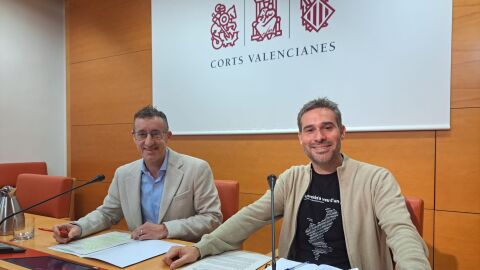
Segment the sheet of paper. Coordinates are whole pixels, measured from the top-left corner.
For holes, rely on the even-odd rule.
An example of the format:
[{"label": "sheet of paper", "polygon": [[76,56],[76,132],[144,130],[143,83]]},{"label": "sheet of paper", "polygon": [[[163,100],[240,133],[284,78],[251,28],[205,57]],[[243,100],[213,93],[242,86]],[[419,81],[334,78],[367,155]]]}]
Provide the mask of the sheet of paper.
[{"label": "sheet of paper", "polygon": [[[282,258],[280,258],[280,259],[276,261],[276,269],[279,270],[295,269],[296,270],[342,270],[340,269],[332,266],[321,264],[323,265],[317,265],[313,264],[303,263]],[[271,266],[265,269],[268,270],[272,270]]]},{"label": "sheet of paper", "polygon": [[72,254],[81,257],[91,258],[101,260],[122,268],[162,254],[166,253],[171,246],[181,246],[183,245],[160,240],[150,240],[140,241],[131,239],[129,233],[119,232],[111,232],[100,235],[90,237],[65,244],[59,244],[48,248],[57,251]]},{"label": "sheet of paper", "polygon": [[93,258],[101,260],[122,268],[148,259],[165,253],[173,246],[180,246],[182,245],[160,240],[146,240],[144,241],[136,241],[114,247],[109,249],[105,249],[101,251],[89,254],[83,257]]},{"label": "sheet of paper", "polygon": [[131,239],[129,233],[121,232],[111,232],[78,240],[65,244],[59,244],[48,248],[57,251],[72,254],[78,256],[83,256],[88,254],[106,249],[123,244],[128,243],[134,242],[136,240]]},{"label": "sheet of paper", "polygon": [[213,269],[220,270],[254,270],[260,267],[270,261],[271,257],[262,254],[244,251],[230,251],[218,255],[207,257],[183,268],[183,269],[188,270],[209,270]]}]

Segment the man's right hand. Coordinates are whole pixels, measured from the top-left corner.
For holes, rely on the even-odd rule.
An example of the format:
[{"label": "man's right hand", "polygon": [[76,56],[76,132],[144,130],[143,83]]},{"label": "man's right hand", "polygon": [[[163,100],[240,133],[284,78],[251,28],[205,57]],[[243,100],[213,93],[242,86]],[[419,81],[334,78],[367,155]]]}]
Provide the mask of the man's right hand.
[{"label": "man's right hand", "polygon": [[199,251],[196,247],[190,246],[186,246],[182,247],[173,247],[164,255],[163,259],[164,263],[170,266],[170,269],[176,269],[186,264],[194,262],[198,260],[200,256],[200,252]]},{"label": "man's right hand", "polygon": [[70,224],[63,224],[61,225],[55,225],[53,228],[53,238],[59,243],[67,243],[74,239],[75,238],[79,237],[81,233],[81,229],[78,225]]}]

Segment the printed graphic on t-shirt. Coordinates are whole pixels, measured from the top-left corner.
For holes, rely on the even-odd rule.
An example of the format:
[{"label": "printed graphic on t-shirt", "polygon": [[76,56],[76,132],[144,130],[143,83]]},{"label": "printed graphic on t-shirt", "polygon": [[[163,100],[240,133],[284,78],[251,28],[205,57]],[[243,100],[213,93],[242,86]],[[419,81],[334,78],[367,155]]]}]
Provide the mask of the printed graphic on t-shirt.
[{"label": "printed graphic on t-shirt", "polygon": [[316,260],[318,260],[320,254],[326,254],[332,252],[333,248],[328,246],[326,242],[324,237],[325,233],[329,231],[332,225],[334,220],[338,217],[338,213],[335,209],[325,208],[326,214],[324,219],[316,224],[315,224],[311,218],[306,218],[309,222],[309,226],[305,232],[309,239],[308,240],[309,243],[315,247],[312,251]]},{"label": "printed graphic on t-shirt", "polygon": [[312,172],[312,178],[309,186],[304,195],[300,204],[297,216],[297,226],[295,238],[295,253],[291,255],[293,259],[300,261],[307,261],[317,264],[329,264],[344,269],[350,266],[346,250],[342,219],[340,190],[337,173],[322,175]]}]

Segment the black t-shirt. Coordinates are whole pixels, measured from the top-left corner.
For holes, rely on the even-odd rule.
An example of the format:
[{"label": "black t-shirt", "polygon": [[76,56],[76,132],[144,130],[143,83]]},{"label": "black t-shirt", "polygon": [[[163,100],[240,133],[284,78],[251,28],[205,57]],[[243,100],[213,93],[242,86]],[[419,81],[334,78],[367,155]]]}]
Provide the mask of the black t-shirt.
[{"label": "black t-shirt", "polygon": [[342,222],[340,199],[340,191],[337,173],[322,175],[315,173],[312,167],[312,180],[309,187],[306,192],[300,205],[297,218],[297,227],[294,244],[293,260],[318,264],[328,264],[343,269],[350,269],[350,265],[346,249],[344,233]]}]

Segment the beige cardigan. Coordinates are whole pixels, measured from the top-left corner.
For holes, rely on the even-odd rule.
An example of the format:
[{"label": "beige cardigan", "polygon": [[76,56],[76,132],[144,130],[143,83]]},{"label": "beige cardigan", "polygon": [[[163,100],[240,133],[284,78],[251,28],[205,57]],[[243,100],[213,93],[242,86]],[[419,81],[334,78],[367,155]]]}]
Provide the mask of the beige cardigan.
[{"label": "beige cardigan", "polygon": [[[357,267],[363,270],[384,270],[393,269],[389,247],[391,248],[396,264],[396,269],[431,269],[428,260],[428,249],[412,223],[398,184],[392,174],[386,169],[351,159],[344,155],[343,164],[337,170],[339,179],[343,225],[348,256],[352,268]],[[229,250],[238,249],[243,241],[254,232],[263,226],[270,223],[270,194],[268,190],[260,199],[241,210],[213,232],[205,236],[195,246],[199,248],[202,257],[219,253]],[[287,258],[290,253],[295,234],[298,208],[311,180],[311,164],[292,167],[279,176],[275,189],[275,206],[276,216],[284,218],[280,234],[279,245],[279,256]]]}]

